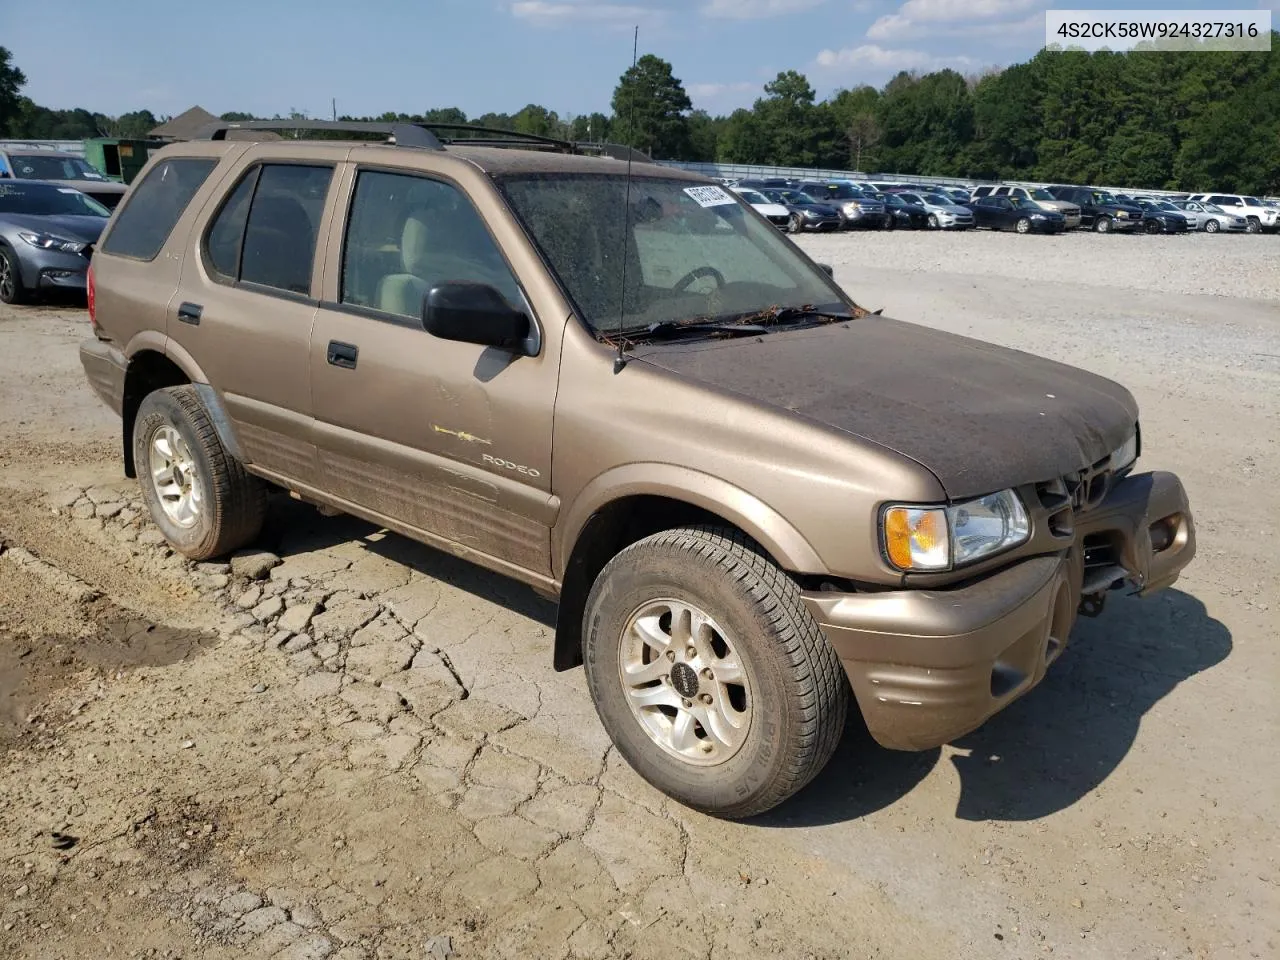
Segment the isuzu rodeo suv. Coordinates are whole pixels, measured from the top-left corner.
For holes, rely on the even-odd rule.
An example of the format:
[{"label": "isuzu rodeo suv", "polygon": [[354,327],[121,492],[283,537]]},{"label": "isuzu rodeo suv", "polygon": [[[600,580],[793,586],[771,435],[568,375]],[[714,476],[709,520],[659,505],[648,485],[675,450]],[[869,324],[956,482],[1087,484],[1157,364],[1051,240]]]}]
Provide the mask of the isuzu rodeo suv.
[{"label": "isuzu rodeo suv", "polygon": [[934,747],[967,733],[1036,685],[1067,645],[1078,612],[1097,613],[1112,588],[1149,594],[1173,583],[1195,552],[1194,521],[1176,475],[1135,470],[1142,447],[1137,405],[1123,386],[1057,362],[866,312],[829,275],[730,190],[681,170],[589,154],[572,144],[470,129],[338,124],[351,140],[227,141],[227,126],[158,152],[113,218],[93,259],[89,303],[93,335],[80,349],[89,383],[122,419],[123,470],[138,478],[153,519],[175,549],[196,560],[227,554],[258,535],[270,487],[365,519],[520,580],[559,601],[554,668],[582,666],[601,721],[625,758],[645,779],[681,802],[722,817],[744,817],[772,808],[813,779],[835,750],[851,701],[879,744],[908,751]]}]

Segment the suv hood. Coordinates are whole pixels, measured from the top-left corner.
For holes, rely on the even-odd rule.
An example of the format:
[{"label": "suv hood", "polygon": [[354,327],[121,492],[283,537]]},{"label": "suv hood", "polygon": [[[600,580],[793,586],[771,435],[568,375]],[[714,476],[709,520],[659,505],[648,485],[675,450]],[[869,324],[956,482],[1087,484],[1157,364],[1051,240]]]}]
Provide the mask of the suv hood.
[{"label": "suv hood", "polygon": [[904,322],[870,317],[850,322],[750,338],[636,346],[632,356],[684,378],[782,408],[905,455],[932,471],[952,499],[970,498],[1025,483],[1050,480],[1098,462],[1123,444],[1135,428],[1138,414],[1136,401],[1124,386],[1085,371],[1030,354]]}]

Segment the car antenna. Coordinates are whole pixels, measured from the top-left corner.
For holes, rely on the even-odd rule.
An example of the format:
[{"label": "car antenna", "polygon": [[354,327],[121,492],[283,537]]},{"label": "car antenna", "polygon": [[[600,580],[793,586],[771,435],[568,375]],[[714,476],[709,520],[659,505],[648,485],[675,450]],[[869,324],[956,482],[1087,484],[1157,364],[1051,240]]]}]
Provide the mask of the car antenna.
[{"label": "car antenna", "polygon": [[[627,362],[624,351],[623,331],[625,323],[627,268],[628,259],[627,255],[628,235],[630,227],[630,204],[635,130],[634,126],[635,108],[635,98],[633,94],[629,113],[628,128],[628,147],[624,212],[624,228],[622,234],[622,258],[617,353],[613,366],[615,376],[625,368]],[[633,40],[633,73],[638,63],[638,44],[639,24],[635,28]]]}]

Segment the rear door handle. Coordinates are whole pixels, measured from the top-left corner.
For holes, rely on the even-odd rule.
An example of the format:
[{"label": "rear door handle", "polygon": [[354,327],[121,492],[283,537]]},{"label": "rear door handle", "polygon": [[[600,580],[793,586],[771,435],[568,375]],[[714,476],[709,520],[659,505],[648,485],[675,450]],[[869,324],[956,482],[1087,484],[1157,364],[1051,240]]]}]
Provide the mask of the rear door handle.
[{"label": "rear door handle", "polygon": [[177,313],[177,317],[179,321],[193,325],[199,325],[202,315],[203,309],[201,305],[188,302],[184,302],[178,308]]},{"label": "rear door handle", "polygon": [[356,369],[359,348],[355,345],[336,341],[330,341],[327,350],[327,362],[331,365],[347,369]]}]

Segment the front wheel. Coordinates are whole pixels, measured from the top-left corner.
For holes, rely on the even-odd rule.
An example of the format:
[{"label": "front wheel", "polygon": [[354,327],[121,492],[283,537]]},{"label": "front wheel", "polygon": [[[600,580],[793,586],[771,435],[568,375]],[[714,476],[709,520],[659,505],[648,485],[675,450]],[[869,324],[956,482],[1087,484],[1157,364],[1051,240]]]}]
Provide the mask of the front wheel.
[{"label": "front wheel", "polygon": [[1205,223],[1204,230],[1208,233],[1217,233],[1220,229],[1219,221],[1215,219],[1210,219]]},{"label": "front wheel", "polygon": [[803,220],[799,214],[793,214],[788,221],[788,232],[792,234],[800,234],[803,230]]},{"label": "front wheel", "polygon": [[929,214],[928,224],[929,228],[936,230],[941,227],[936,214]]},{"label": "front wheel", "polygon": [[1260,221],[1254,217],[1248,218],[1246,232],[1250,234],[1256,234],[1260,233],[1262,228]]},{"label": "front wheel", "polygon": [[8,248],[0,247],[0,301],[14,305],[25,303],[29,298],[23,285],[20,271],[16,256]]},{"label": "front wheel", "polygon": [[1018,220],[1015,227],[1016,231],[1020,234],[1026,234],[1030,232],[1031,228],[1031,222],[1029,218],[1023,217]]},{"label": "front wheel", "polygon": [[740,819],[766,811],[796,793],[822,769],[838,745],[848,707],[848,687],[839,661],[802,601],[798,585],[742,533],[715,526],[696,526],[657,533],[623,550],[605,566],[589,594],[584,621],[584,660],[588,685],[601,721],[623,757],[644,779],[679,802],[715,816]]},{"label": "front wheel", "polygon": [[250,542],[259,533],[265,516],[266,496],[264,484],[246,471],[244,465],[225,450],[210,416],[194,388],[189,385],[158,390],[145,397],[138,410],[133,433],[135,463],[143,497],[154,522],[175,550],[196,561],[224,555]]},{"label": "front wheel", "polygon": [[1111,232],[1112,221],[1110,217],[1102,216],[1097,218],[1094,225],[1094,230],[1099,233],[1107,233]]}]

